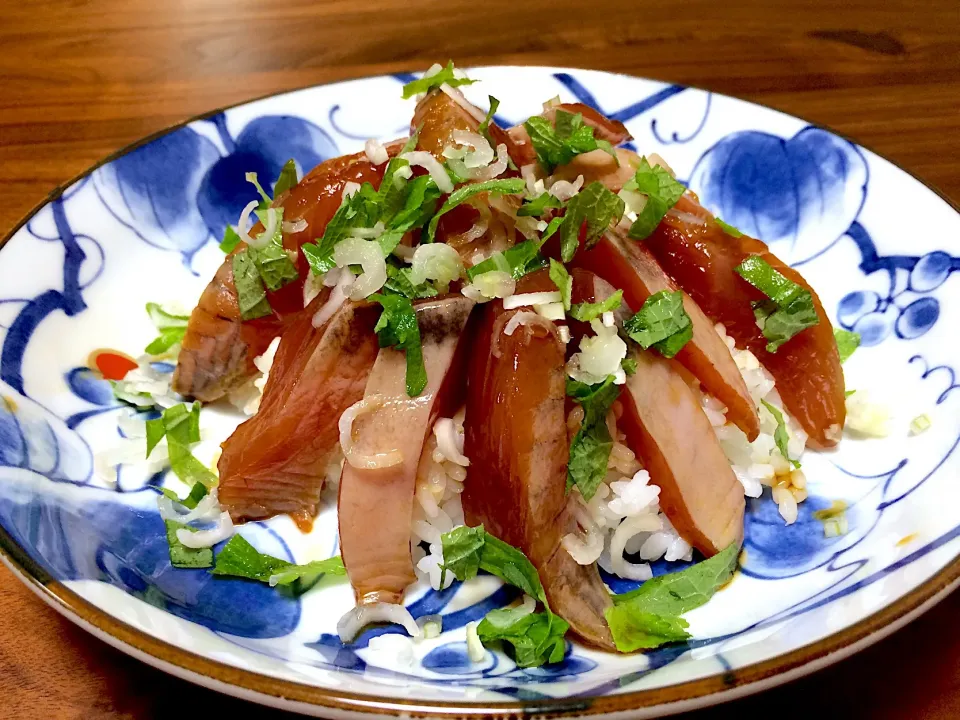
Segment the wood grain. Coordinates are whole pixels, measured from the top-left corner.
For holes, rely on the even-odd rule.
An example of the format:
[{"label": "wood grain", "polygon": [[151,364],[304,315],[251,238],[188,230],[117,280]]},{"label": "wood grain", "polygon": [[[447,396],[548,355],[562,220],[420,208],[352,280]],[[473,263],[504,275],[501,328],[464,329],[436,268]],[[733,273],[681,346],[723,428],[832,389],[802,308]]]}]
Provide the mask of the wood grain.
[{"label": "wood grain", "polygon": [[[0,235],[56,187],[108,154],[141,137],[205,111],[277,91],[387,71],[414,70],[453,56],[459,64],[550,64],[611,70],[693,85],[759,102],[829,127],[882,154],[957,200],[960,194],[960,7],[955,0],[780,0],[690,0],[684,4],[607,0],[488,0],[482,4],[471,0],[291,0],[261,4],[247,0],[31,0],[0,3],[0,195]],[[0,718],[171,718],[209,700],[227,717],[270,714],[170,678],[116,652],[59,617],[0,568]],[[960,717],[960,597],[955,594],[926,616],[875,647],[813,677],[756,697],[690,715],[697,720],[742,717],[791,717],[812,712],[832,717],[943,719]]]}]

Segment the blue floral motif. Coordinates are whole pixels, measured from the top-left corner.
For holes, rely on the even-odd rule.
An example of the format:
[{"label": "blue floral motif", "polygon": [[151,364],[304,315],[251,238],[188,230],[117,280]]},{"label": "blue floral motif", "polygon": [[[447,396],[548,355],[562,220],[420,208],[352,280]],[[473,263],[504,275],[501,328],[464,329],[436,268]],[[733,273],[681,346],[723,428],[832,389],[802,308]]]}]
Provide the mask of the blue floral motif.
[{"label": "blue floral motif", "polygon": [[858,215],[866,196],[868,173],[866,160],[856,146],[819,128],[807,127],[788,140],[764,132],[754,131],[737,132],[727,136],[702,155],[691,175],[690,184],[707,208],[745,233],[771,243],[788,242],[799,255],[793,262],[799,264],[820,254],[840,238]]},{"label": "blue floral motif", "polygon": [[885,273],[889,282],[889,289],[882,295],[872,291],[853,291],[844,296],[838,305],[837,316],[841,326],[861,334],[861,345],[872,346],[879,344],[892,332],[900,339],[909,340],[922,336],[934,326],[940,315],[939,299],[928,295],[941,287],[952,273],[960,271],[960,258],[941,251],[935,251],[919,256],[893,255],[886,256],[880,255],[870,234],[860,222],[854,221],[846,234],[856,245],[861,255],[860,270],[866,275]]},{"label": "blue floral motif", "polygon": [[229,134],[225,113],[220,113],[206,120],[215,127],[225,152],[192,126],[183,127],[137,148],[98,169],[93,175],[94,184],[101,199],[113,215],[145,241],[158,248],[179,251],[188,267],[194,254],[212,237],[220,238],[228,224],[235,223],[245,205],[258,197],[256,191],[245,179],[246,172],[256,172],[266,188],[275,180],[285,162],[295,158],[301,173],[338,154],[337,146],[325,131],[304,119],[291,116],[265,116],[249,122],[235,139]]}]

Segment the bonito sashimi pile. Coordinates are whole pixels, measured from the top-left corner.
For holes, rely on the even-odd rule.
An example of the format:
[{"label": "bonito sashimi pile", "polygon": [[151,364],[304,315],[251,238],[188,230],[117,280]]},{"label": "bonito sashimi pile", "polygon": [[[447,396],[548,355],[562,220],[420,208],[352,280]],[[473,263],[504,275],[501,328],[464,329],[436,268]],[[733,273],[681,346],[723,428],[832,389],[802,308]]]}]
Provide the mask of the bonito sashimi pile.
[{"label": "bonito sashimi pile", "polygon": [[[845,419],[845,387],[835,333],[814,290],[760,241],[746,236],[705,210],[661,158],[617,147],[631,138],[625,127],[582,104],[548,101],[542,113],[513,128],[499,128],[492,116],[468,102],[458,87],[471,82],[451,65],[435,68],[403,90],[417,99],[408,137],[324,162],[300,179],[288,164],[270,196],[263,188],[225,239],[226,258],[193,310],[179,352],[172,388],[184,397],[211,403],[260,375],[255,361],[280,337],[257,411],[222,444],[217,500],[234,524],[289,514],[304,531],[312,525],[331,466],[339,477],[338,516],[342,560],[358,605],[339,624],[345,642],[370,622],[401,622],[412,634],[420,630],[402,607],[403,595],[429,560],[436,588],[486,571],[523,590],[522,603],[490,614],[479,627],[483,644],[499,642],[525,667],[561,660],[567,631],[598,649],[632,651],[686,638],[683,613],[703,603],[732,576],[743,535],[744,498],[770,485],[788,523],[806,492],[797,460],[805,445],[825,449],[839,442]],[[673,558],[691,559],[691,547],[706,559],[680,572],[658,576],[627,594],[611,595],[597,566],[634,581],[649,578],[648,566],[629,561],[657,544],[674,546]],[[429,467],[442,462],[457,479],[431,496]],[[429,528],[438,506],[455,494],[456,506],[433,537]],[[760,474],[751,454],[762,434],[770,440]],[[630,513],[640,496],[652,498],[654,512]],[[418,517],[429,530],[410,538]]]}]

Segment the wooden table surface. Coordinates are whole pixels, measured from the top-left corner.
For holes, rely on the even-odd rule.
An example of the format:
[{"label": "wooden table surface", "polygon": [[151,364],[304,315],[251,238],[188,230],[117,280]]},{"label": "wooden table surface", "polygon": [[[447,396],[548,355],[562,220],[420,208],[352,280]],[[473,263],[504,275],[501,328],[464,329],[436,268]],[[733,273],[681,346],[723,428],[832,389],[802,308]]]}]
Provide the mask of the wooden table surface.
[{"label": "wooden table surface", "polygon": [[[381,72],[421,69],[452,56],[458,64],[552,64],[611,70],[693,85],[759,102],[832,128],[892,160],[956,200],[960,200],[960,9],[957,0],[779,0],[691,0],[683,4],[609,0],[368,0],[293,0],[258,3],[247,0],[30,0],[0,4],[0,236],[54,188],[108,154],[141,137],[204,111],[277,91]],[[225,717],[273,714],[170,678],[102,644],[57,615],[0,567],[0,718],[179,718],[205,700],[217,703]],[[690,715],[697,720],[740,717],[792,717],[800,711],[834,717],[937,719],[960,718],[960,594],[954,594],[929,614],[878,645],[815,676],[753,698]]]}]

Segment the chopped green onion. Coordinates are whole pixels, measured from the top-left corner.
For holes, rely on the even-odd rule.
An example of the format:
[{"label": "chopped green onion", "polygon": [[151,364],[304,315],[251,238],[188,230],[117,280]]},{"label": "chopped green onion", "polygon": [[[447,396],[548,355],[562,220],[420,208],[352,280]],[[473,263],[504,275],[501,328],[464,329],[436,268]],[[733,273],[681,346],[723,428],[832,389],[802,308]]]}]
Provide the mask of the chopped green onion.
[{"label": "chopped green onion", "polygon": [[532,116],[524,124],[540,164],[549,174],[558,166],[565,165],[572,161],[575,156],[601,148],[617,160],[617,154],[608,141],[594,139],[594,129],[583,122],[583,116],[579,113],[574,114],[558,109],[555,113],[554,125],[541,116]]},{"label": "chopped green onion", "polygon": [[234,535],[216,556],[216,564],[212,572],[215,575],[237,577],[260,581],[272,585],[289,585],[296,582],[300,593],[310,588],[324,575],[345,576],[346,572],[340,556],[299,565],[259,552],[242,535]]},{"label": "chopped green onion", "polygon": [[492,147],[497,146],[489,131],[489,127],[500,104],[500,101],[492,95],[488,95],[489,107],[485,117],[483,121],[478,128],[478,132],[485,137]]}]

